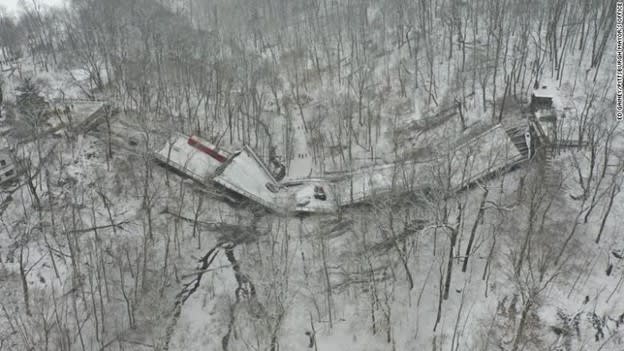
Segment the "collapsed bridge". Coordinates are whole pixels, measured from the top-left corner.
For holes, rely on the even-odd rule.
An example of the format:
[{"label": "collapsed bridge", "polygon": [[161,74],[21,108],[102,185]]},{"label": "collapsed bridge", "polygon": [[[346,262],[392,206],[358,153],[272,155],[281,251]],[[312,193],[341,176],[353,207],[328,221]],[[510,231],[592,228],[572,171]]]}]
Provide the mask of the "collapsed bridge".
[{"label": "collapsed bridge", "polygon": [[197,136],[186,136],[178,133],[153,155],[159,163],[173,169],[178,173],[206,186],[215,183],[227,189],[278,213],[332,213],[343,207],[370,201],[379,196],[411,192],[416,190],[441,186],[452,192],[460,191],[480,181],[506,172],[532,157],[543,139],[543,133],[539,127],[528,121],[497,124],[476,135],[457,142],[427,158],[403,160],[398,160],[392,163],[366,167],[324,177],[293,179],[279,183],[275,174],[250,147],[246,146],[235,152],[228,152]]}]

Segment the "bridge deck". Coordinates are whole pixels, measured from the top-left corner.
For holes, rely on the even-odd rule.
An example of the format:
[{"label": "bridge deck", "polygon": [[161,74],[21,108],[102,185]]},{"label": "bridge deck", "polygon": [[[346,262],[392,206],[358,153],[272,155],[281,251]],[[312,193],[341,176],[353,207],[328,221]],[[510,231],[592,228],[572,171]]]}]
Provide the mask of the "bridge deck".
[{"label": "bridge deck", "polygon": [[[352,172],[343,179],[332,183],[333,199],[338,206],[347,206],[367,201],[375,197],[393,192],[400,193],[433,186],[449,186],[451,191],[459,191],[496,172],[504,171],[521,161],[525,158],[518,150],[506,133],[503,127],[499,124],[464,143],[458,145],[448,152],[442,152],[428,160],[408,161],[369,167]],[[453,170],[449,176],[447,169]]]}]

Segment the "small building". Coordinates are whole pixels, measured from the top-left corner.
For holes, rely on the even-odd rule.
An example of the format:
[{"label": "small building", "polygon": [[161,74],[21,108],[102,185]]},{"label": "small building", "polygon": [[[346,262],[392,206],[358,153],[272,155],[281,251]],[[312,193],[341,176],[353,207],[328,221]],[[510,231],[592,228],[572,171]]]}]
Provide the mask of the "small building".
[{"label": "small building", "polygon": [[531,96],[531,110],[535,128],[539,133],[541,138],[552,146],[557,148],[566,147],[582,147],[581,143],[579,139],[578,131],[582,122],[577,112],[573,107],[567,106],[559,99],[560,90],[554,87],[554,83],[549,82],[540,86],[534,90]]},{"label": "small building", "polygon": [[230,157],[230,153],[224,150],[218,148],[206,140],[196,136],[187,136],[180,134],[176,134],[171,140],[167,141],[163,148],[154,154],[154,156],[158,162],[171,168],[177,172],[198,182],[205,183],[209,181],[215,174],[218,168],[223,166],[226,160]]},{"label": "small building", "polygon": [[549,85],[542,85],[534,89],[531,96],[531,109],[534,111],[546,109],[552,109],[554,106],[554,99],[556,95],[556,91]]},{"label": "small building", "polygon": [[12,158],[10,149],[7,143],[0,143],[0,184],[6,183],[16,178],[17,174],[16,168]]}]

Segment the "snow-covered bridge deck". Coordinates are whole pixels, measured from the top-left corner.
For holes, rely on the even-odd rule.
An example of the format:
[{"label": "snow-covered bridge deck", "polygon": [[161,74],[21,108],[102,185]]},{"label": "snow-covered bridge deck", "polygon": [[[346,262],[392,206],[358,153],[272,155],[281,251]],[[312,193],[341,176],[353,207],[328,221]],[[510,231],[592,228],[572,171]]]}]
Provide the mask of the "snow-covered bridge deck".
[{"label": "snow-covered bridge deck", "polygon": [[314,180],[309,183],[328,184],[329,191],[327,195],[327,204],[322,204],[318,201],[311,201],[307,206],[296,206],[294,211],[303,212],[325,212],[338,207],[347,206],[369,201],[374,198],[391,193],[403,193],[437,186],[448,189],[452,192],[457,192],[481,180],[498,172],[503,172],[516,165],[525,158],[513,143],[502,126],[499,124],[493,127],[463,143],[460,143],[448,151],[441,151],[436,155],[426,160],[411,160],[363,168],[343,175],[342,179],[325,182]]}]

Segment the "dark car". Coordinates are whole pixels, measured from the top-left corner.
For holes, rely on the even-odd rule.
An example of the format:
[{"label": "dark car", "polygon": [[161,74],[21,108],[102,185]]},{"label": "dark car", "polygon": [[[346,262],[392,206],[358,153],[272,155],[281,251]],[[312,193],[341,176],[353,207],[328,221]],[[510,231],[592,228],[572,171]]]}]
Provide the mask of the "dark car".
[{"label": "dark car", "polygon": [[327,199],[326,194],[322,186],[314,186],[314,198],[320,200],[324,201]]}]

